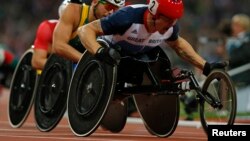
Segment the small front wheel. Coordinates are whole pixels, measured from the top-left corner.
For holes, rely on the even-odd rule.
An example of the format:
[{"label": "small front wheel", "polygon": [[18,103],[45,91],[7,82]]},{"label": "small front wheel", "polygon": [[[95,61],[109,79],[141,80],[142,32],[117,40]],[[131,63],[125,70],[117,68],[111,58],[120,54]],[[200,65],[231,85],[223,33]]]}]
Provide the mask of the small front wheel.
[{"label": "small front wheel", "polygon": [[[207,78],[203,86],[202,91],[203,93],[205,97],[208,97],[208,100],[202,99],[200,101],[200,117],[201,123],[206,133],[208,133],[208,125],[233,125],[235,120],[236,113],[237,107],[237,100],[235,88],[233,85],[229,75],[224,71],[222,70],[214,70]],[[211,101],[211,97],[213,97],[212,101],[216,101],[219,103],[217,107],[212,105],[207,102]],[[205,94],[206,92],[212,96],[209,96]]]}]

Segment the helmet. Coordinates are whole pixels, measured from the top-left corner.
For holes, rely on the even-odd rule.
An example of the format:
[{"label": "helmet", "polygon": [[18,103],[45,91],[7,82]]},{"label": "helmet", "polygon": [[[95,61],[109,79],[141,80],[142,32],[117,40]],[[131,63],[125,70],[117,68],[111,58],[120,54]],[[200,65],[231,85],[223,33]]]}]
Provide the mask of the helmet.
[{"label": "helmet", "polygon": [[125,4],[125,0],[104,0],[118,7],[123,7]]},{"label": "helmet", "polygon": [[183,14],[184,9],[183,2],[182,0],[149,0],[148,7],[149,12],[155,16],[163,15],[170,18],[175,19],[179,19]]}]

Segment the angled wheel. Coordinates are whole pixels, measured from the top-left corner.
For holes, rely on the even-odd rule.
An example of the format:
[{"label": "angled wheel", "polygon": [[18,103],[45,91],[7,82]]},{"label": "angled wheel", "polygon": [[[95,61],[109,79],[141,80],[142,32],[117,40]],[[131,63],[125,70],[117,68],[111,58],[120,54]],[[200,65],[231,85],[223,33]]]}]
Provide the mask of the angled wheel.
[{"label": "angled wheel", "polygon": [[111,101],[107,110],[101,122],[101,126],[106,129],[114,133],[118,133],[118,132],[122,131],[122,130],[125,126],[127,120],[128,108],[128,100],[127,98],[123,100],[122,101],[118,100]]},{"label": "angled wheel", "polygon": [[117,67],[115,65],[114,67],[98,61],[91,55],[86,51],[83,55],[81,59],[78,63],[77,69],[75,71],[71,80],[69,92],[67,105],[68,111],[68,118],[71,129],[75,135],[80,136],[88,136],[96,130],[100,123],[107,109],[108,105],[112,98],[116,82]]},{"label": "angled wheel", "polygon": [[[159,137],[167,137],[173,134],[177,126],[179,119],[179,96],[177,95],[157,95],[157,92],[156,94],[142,95],[135,95],[133,96],[135,104],[140,115],[143,120],[145,126],[148,131],[153,135],[155,135]],[[159,82],[161,82],[161,80],[169,80],[170,74],[167,73],[166,70],[171,70],[171,64],[165,52],[160,48],[156,48],[155,52],[159,51],[159,56],[157,61],[153,63],[150,63],[150,68],[152,72],[152,73],[158,81]]]},{"label": "angled wheel", "polygon": [[38,78],[38,75],[36,74],[36,70],[32,68],[31,63],[31,61],[33,53],[33,49],[28,49],[22,56],[15,70],[11,84],[10,91],[10,95],[8,109],[8,118],[10,123],[12,127],[17,128],[22,126],[26,119],[29,114],[31,108],[33,103],[34,96],[34,92]]},{"label": "angled wheel", "polygon": [[67,94],[71,76],[72,74],[72,62],[56,55],[52,54],[48,59],[46,63],[45,67],[42,73],[38,84],[38,88],[36,92],[35,105],[35,117],[37,128],[41,131],[49,131],[56,127],[56,126],[64,115],[66,108]]},{"label": "angled wheel", "polygon": [[210,93],[214,98],[217,101],[221,104],[221,106],[217,108],[213,108],[212,106],[202,99],[200,101],[200,116],[201,122],[203,127],[206,132],[208,131],[208,125],[233,125],[235,120],[236,113],[237,107],[237,101],[236,92],[231,80],[228,74],[221,70],[215,70],[208,76],[204,84],[203,85],[202,91]]},{"label": "angled wheel", "polygon": [[179,97],[176,95],[134,95],[133,97],[138,111],[142,119],[147,130],[153,135],[155,135],[161,137],[167,137],[171,135],[175,130],[177,126],[179,118]]}]

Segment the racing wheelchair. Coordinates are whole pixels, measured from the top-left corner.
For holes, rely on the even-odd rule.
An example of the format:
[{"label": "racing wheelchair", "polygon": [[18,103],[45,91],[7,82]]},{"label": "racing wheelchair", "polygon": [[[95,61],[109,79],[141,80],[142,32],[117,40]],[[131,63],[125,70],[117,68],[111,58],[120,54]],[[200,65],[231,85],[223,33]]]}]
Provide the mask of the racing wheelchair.
[{"label": "racing wheelchair", "polygon": [[[87,51],[84,52],[71,79],[67,101],[68,119],[70,127],[73,133],[78,136],[89,136],[98,128],[105,115],[111,103],[117,102],[128,97],[132,96],[136,105],[138,111],[147,130],[153,135],[160,137],[167,137],[173,134],[177,126],[179,119],[180,105],[179,96],[184,94],[188,91],[194,91],[200,106],[199,110],[201,123],[205,132],[207,133],[208,125],[217,124],[233,125],[235,119],[237,102],[235,89],[227,73],[222,70],[216,70],[212,71],[205,81],[202,88],[200,86],[193,73],[190,71],[173,68],[165,52],[160,47],[155,49],[151,53],[134,56],[122,56],[119,65],[110,65],[104,62],[98,60]],[[111,120],[109,122],[110,126],[123,128],[125,124],[126,120],[115,121]],[[183,82],[190,83],[190,89],[182,89]],[[118,115],[115,111],[109,115],[116,116]]]},{"label": "racing wheelchair", "polygon": [[34,102],[34,106],[35,118],[37,128],[41,131],[50,131],[55,127],[62,117],[66,109],[66,103],[68,83],[70,79],[72,71],[72,62],[65,59],[54,54],[49,55],[47,62],[43,71],[38,71],[32,67],[31,62],[34,51],[33,52],[33,46],[25,52],[22,56],[15,70],[12,80],[10,90],[10,94],[8,110],[8,116],[10,124],[13,128],[18,128],[22,126],[30,112],[32,106]]}]

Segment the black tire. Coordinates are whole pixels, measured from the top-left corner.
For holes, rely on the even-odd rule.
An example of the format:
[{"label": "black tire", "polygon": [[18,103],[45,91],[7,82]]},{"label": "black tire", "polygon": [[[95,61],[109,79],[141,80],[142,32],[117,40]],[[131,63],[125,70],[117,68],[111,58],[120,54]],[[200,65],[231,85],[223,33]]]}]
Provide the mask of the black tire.
[{"label": "black tire", "polygon": [[14,74],[12,78],[10,90],[10,95],[8,109],[8,117],[10,125],[14,128],[18,128],[22,126],[30,112],[34,99],[35,92],[36,86],[38,79],[38,75],[36,74],[36,70],[32,68],[31,63],[31,61],[33,53],[33,49],[28,49],[22,56],[14,72]]},{"label": "black tire", "polygon": [[202,99],[200,99],[200,118],[202,126],[206,133],[208,133],[208,126],[211,125],[233,125],[235,120],[236,113],[237,107],[237,100],[235,88],[228,74],[222,70],[215,70],[211,72],[211,73],[207,78],[204,83],[202,90],[204,92],[209,92],[216,100],[220,101],[223,107],[221,108],[213,108],[212,106]]},{"label": "black tire", "polygon": [[[174,132],[178,124],[179,118],[179,112],[180,107],[179,96],[177,95],[170,95],[166,94],[164,95],[150,94],[148,95],[135,95],[133,96],[136,107],[142,119],[147,130],[153,135],[155,135],[159,137],[167,137],[171,136]],[[157,79],[158,82],[161,82],[161,80],[170,80],[171,74],[171,72],[166,72],[166,70],[171,70],[171,64],[167,55],[161,48],[155,48],[155,52],[159,51],[159,56],[157,61],[152,63],[150,63],[150,68],[154,75]]]},{"label": "black tire", "polygon": [[124,128],[127,120],[128,110],[128,100],[126,97],[125,99],[120,101],[121,100],[115,100],[111,101],[105,114],[101,122],[101,127],[110,131],[114,133],[118,133],[122,131]]},{"label": "black tire", "polygon": [[99,126],[102,119],[113,96],[114,91],[116,82],[117,66],[111,66],[101,62],[95,59],[91,54],[86,51],[82,56],[81,60],[78,62],[77,67],[75,71],[71,80],[68,96],[67,108],[68,110],[68,119],[70,127],[73,133],[78,136],[88,136],[94,132]]},{"label": "black tire", "polygon": [[151,95],[134,95],[133,97],[138,111],[142,119],[147,130],[153,135],[155,135],[159,137],[167,137],[171,136],[174,132],[178,124],[179,118],[179,97],[176,95],[155,95],[157,96]]},{"label": "black tire", "polygon": [[35,105],[34,109],[36,125],[39,130],[42,131],[46,132],[50,131],[56,127],[59,122],[62,118],[66,110],[67,97],[69,85],[70,83],[70,79],[72,75],[72,67],[73,65],[71,61],[65,59],[54,54],[52,54],[48,59],[45,66],[40,78],[37,88],[35,100]]}]

